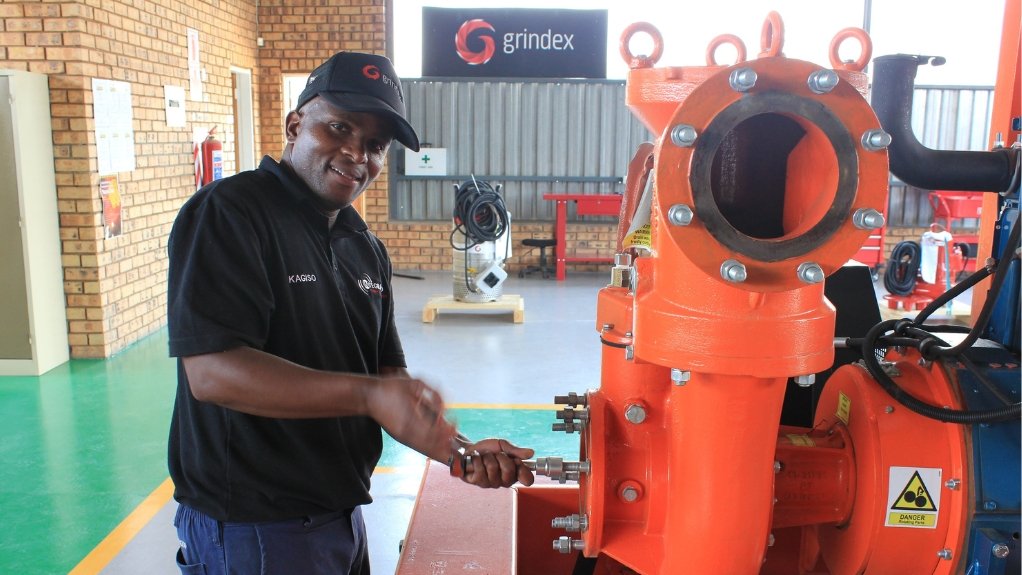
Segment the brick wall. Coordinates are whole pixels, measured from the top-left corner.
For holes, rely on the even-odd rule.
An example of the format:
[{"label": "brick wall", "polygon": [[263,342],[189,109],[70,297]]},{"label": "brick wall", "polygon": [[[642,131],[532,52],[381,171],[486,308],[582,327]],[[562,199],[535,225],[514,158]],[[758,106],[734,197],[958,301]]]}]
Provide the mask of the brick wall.
[{"label": "brick wall", "polygon": [[[73,357],[106,357],[166,324],[166,244],[171,224],[180,206],[193,191],[192,128],[217,125],[225,143],[226,172],[233,170],[233,97],[230,67],[255,68],[255,2],[242,0],[216,0],[209,2],[92,0],[75,2],[4,2],[0,7],[0,67],[49,74],[55,166],[70,345]],[[122,202],[122,235],[104,239],[92,90],[92,78],[126,81],[131,84],[136,170],[117,174]],[[188,86],[186,28],[198,29],[204,81],[202,102],[186,100],[187,128],[167,128],[164,107],[164,85]]]}]

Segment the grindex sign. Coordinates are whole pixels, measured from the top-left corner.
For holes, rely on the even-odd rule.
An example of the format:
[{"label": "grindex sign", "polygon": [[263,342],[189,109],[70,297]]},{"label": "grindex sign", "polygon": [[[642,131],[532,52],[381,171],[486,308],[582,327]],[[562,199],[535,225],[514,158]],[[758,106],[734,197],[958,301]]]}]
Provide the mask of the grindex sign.
[{"label": "grindex sign", "polygon": [[602,78],[606,78],[607,10],[484,9],[423,7],[423,77],[478,77]]}]

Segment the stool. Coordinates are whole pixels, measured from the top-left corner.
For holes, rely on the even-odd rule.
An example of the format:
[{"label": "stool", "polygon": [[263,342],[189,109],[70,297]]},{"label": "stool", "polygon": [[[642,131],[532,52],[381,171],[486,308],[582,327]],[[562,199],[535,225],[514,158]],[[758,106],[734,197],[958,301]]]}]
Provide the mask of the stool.
[{"label": "stool", "polygon": [[538,266],[527,266],[519,271],[518,276],[522,278],[529,274],[539,272],[545,280],[555,273],[555,268],[547,263],[545,251],[547,247],[551,248],[557,245],[556,239],[546,239],[528,238],[521,241],[522,245],[533,248],[539,247],[540,251],[540,260]]}]

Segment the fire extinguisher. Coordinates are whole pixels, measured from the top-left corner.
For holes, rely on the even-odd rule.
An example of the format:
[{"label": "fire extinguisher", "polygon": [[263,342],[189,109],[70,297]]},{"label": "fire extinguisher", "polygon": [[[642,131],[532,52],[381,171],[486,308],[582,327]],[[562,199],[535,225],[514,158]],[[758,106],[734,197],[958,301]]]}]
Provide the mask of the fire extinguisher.
[{"label": "fire extinguisher", "polygon": [[216,125],[209,130],[207,136],[201,145],[201,185],[205,185],[215,180],[220,180],[223,176],[223,168],[222,143],[215,138],[214,134],[216,130]]}]

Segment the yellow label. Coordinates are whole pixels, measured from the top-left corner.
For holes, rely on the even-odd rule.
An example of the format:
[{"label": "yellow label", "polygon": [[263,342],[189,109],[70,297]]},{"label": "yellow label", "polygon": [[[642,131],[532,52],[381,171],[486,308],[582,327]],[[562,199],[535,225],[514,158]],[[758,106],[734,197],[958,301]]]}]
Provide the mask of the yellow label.
[{"label": "yellow label", "polygon": [[838,403],[836,413],[837,418],[841,420],[846,425],[848,424],[850,415],[851,401],[849,397],[843,392],[839,392]]},{"label": "yellow label", "polygon": [[651,228],[649,224],[645,224],[638,228],[633,232],[628,234],[622,242],[624,247],[643,247],[649,249],[651,248]]},{"label": "yellow label", "polygon": [[893,511],[889,513],[886,525],[891,526],[914,527],[922,527],[933,528],[936,524],[937,515],[934,513],[916,513],[904,511]]},{"label": "yellow label", "polygon": [[787,434],[787,437],[793,446],[811,447],[815,446],[815,442],[807,435],[801,434]]},{"label": "yellow label", "polygon": [[924,483],[918,471],[915,471],[890,509],[913,512],[924,511],[937,511],[934,501]]}]

